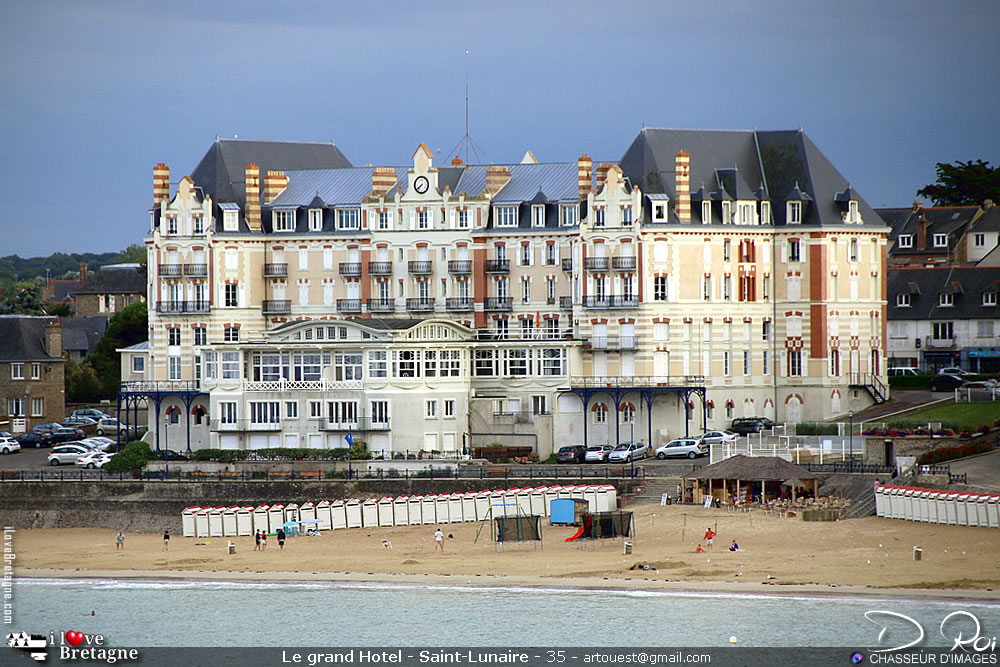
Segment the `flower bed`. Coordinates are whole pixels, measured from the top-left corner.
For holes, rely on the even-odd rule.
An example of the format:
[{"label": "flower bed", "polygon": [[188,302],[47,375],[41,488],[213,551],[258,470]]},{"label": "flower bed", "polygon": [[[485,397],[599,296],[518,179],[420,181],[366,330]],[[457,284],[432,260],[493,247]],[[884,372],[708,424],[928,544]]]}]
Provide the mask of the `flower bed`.
[{"label": "flower bed", "polygon": [[917,460],[917,465],[930,465],[977,454],[992,451],[992,446],[985,439],[960,445],[935,449],[920,456]]}]

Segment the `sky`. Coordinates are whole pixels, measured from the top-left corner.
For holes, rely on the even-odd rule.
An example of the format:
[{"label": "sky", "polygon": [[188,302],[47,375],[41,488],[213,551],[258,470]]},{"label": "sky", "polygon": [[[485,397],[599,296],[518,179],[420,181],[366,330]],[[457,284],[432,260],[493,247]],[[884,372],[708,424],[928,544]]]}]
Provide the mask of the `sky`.
[{"label": "sky", "polygon": [[193,170],[216,137],[335,142],[353,164],[408,165],[419,142],[426,142],[442,165],[465,135],[465,91],[468,72],[470,132],[484,162],[513,162],[530,149],[540,161],[571,161],[586,152],[596,160],[618,160],[642,127],[713,129],[802,129],[873,207],[909,207],[920,187],[935,181],[935,163],[981,159],[1000,164],[1000,3],[995,0],[843,0],[821,3],[786,0],[625,1],[378,2],[218,0],[155,2],[100,0],[5,0],[0,8],[0,256],[115,251],[144,239],[152,197],[152,167],[166,162],[174,183]]}]

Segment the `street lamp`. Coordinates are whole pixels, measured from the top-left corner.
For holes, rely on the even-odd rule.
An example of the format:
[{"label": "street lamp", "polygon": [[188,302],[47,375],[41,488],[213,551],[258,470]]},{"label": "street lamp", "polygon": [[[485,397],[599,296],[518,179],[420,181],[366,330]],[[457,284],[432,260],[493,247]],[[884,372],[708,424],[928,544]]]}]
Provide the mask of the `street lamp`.
[{"label": "street lamp", "polygon": [[344,437],[348,444],[347,453],[348,469],[347,474],[347,478],[349,481],[352,477],[352,461],[351,457],[354,441],[352,434],[350,432]]},{"label": "street lamp", "polygon": [[849,415],[849,433],[850,453],[850,457],[849,470],[852,474],[853,472],[853,410],[849,410],[848,417]]}]

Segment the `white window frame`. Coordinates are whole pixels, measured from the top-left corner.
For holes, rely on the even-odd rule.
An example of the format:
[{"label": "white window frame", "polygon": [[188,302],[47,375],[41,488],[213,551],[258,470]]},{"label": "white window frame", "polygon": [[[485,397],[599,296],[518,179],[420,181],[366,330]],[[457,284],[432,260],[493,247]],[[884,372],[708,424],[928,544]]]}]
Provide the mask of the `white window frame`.
[{"label": "white window frame", "polygon": [[996,292],[984,292],[982,295],[982,305],[988,307],[992,306],[996,306],[998,302],[998,297]]},{"label": "white window frame", "polygon": [[801,224],[802,220],[802,201],[788,201],[786,207],[786,224]]},{"label": "white window frame", "polygon": [[947,234],[933,234],[933,248],[948,248],[947,238]]},{"label": "white window frame", "polygon": [[239,335],[240,327],[224,327],[224,342],[230,343],[231,342],[239,342]]},{"label": "white window frame", "polygon": [[23,362],[12,362],[11,365],[11,380],[25,380],[24,371],[24,366]]},{"label": "white window frame", "polygon": [[579,222],[579,210],[577,204],[572,204],[568,205],[560,205],[560,226],[576,226]]},{"label": "white window frame", "polygon": [[652,210],[653,222],[666,222],[668,218],[667,209],[667,202],[658,201],[653,203]]},{"label": "white window frame", "polygon": [[911,295],[908,293],[898,293],[896,296],[896,306],[899,307],[907,308],[911,306]]},{"label": "white window frame", "polygon": [[974,247],[984,247],[986,242],[985,239],[985,233],[974,233],[973,237],[974,243]]},{"label": "white window frame", "polygon": [[36,380],[40,379],[41,375],[41,362],[32,362],[31,367],[31,379]]},{"label": "white window frame", "polygon": [[31,417],[40,417],[44,416],[44,397],[31,397]]},{"label": "white window frame", "polygon": [[272,226],[274,232],[295,232],[295,209],[277,209],[272,211]]},{"label": "white window frame", "polygon": [[954,306],[954,293],[939,293],[938,306],[941,307],[950,307]]},{"label": "white window frame", "polygon": [[494,227],[518,227],[518,206],[498,205],[494,207]]},{"label": "white window frame", "polygon": [[535,228],[545,228],[545,205],[537,205],[532,205],[531,210],[532,222],[531,226]]},{"label": "white window frame", "polygon": [[338,230],[355,230],[360,229],[360,208],[354,207],[350,208],[343,208],[335,209],[336,222]]},{"label": "white window frame", "polygon": [[900,249],[908,249],[913,247],[913,235],[909,234],[904,234],[897,237],[897,247]]},{"label": "white window frame", "polygon": [[458,212],[458,224],[457,222],[459,228],[469,228],[469,213],[468,209],[459,209]]},{"label": "white window frame", "polygon": [[144,373],[145,363],[145,357],[141,355],[134,355],[130,358],[132,359],[131,368],[133,373]]},{"label": "white window frame", "polygon": [[321,231],[323,224],[323,209],[309,209],[308,216],[309,220],[308,227],[310,231]]},{"label": "white window frame", "polygon": [[238,231],[238,211],[236,210],[227,209],[223,211],[223,231]]},{"label": "white window frame", "polygon": [[425,400],[425,419],[438,419],[438,401],[435,399]]},{"label": "white window frame", "polygon": [[702,202],[701,218],[703,224],[710,224],[712,219],[711,216],[711,202],[707,200]]}]

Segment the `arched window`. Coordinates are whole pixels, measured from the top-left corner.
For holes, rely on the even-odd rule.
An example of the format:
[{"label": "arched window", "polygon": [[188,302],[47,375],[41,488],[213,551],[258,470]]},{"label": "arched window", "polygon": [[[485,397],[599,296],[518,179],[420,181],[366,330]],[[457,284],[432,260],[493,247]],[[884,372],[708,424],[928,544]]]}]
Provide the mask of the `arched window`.
[{"label": "arched window", "polygon": [[594,416],[594,423],[603,424],[607,422],[607,415],[608,411],[606,405],[602,403],[599,403],[594,406],[593,410]]}]

